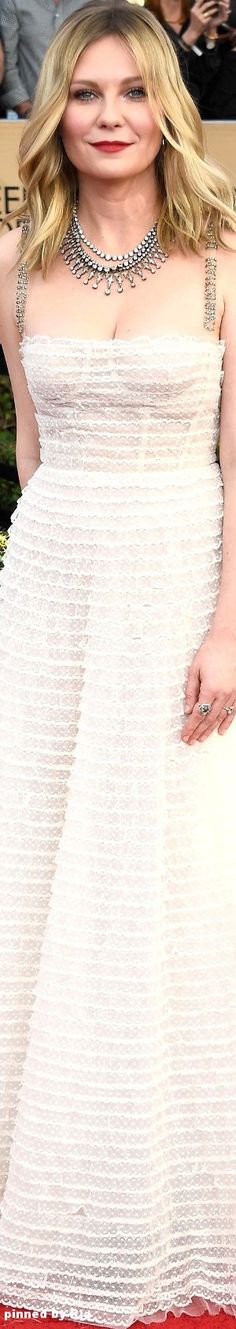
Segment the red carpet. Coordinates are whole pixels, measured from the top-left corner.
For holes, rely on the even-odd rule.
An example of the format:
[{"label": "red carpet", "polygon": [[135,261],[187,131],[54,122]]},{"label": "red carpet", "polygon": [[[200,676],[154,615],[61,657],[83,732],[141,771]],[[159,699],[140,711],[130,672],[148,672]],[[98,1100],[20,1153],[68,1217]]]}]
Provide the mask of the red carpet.
[{"label": "red carpet", "polygon": [[[31,1325],[36,1324],[45,1324],[59,1329],[98,1329],[97,1325],[87,1325],[68,1320],[58,1320],[54,1318],[49,1314],[45,1316],[43,1314],[37,1317],[36,1313],[31,1314],[30,1311],[0,1305],[0,1324],[12,1326],[15,1321],[25,1322]],[[190,1317],[184,1314],[177,1318],[172,1313],[168,1313],[167,1320],[162,1323],[170,1329],[195,1329],[215,1329],[231,1329],[235,1328],[235,1317],[226,1314],[222,1310],[218,1315],[214,1316],[207,1313],[202,1316],[196,1317]],[[129,1329],[145,1329],[141,1322],[136,1321]],[[148,1325],[148,1329],[152,1329],[152,1325]],[[158,1329],[154,1323],[153,1329]]]}]

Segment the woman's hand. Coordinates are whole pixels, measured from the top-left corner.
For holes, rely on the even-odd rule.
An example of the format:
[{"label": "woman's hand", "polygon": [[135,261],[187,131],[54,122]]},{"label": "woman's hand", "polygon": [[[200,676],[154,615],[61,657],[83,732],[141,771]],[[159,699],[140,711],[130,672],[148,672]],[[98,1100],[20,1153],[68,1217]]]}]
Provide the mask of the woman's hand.
[{"label": "woman's hand", "polygon": [[[185,695],[185,712],[187,703],[191,713],[185,720],[181,735],[182,739],[190,744],[196,741],[203,741],[216,729],[221,736],[232,723],[236,712],[236,636],[220,633],[215,629],[211,629],[195,656],[188,673]],[[199,704],[213,702],[211,711],[204,717],[200,715],[198,708]],[[234,706],[233,714],[227,715],[224,707]]]},{"label": "woman's hand", "polygon": [[228,22],[230,11],[230,0],[220,0],[217,15],[214,24],[216,28],[222,23]]},{"label": "woman's hand", "polygon": [[[230,10],[230,0],[220,0],[215,18],[209,25],[207,30],[207,34],[211,39],[211,35],[218,38],[218,27],[223,23],[227,24],[229,16]],[[226,36],[228,39],[228,32]]]},{"label": "woman's hand", "polygon": [[21,118],[27,118],[30,113],[32,109],[32,102],[28,99],[23,102],[19,104],[18,104],[13,108],[17,113],[20,119]]},{"label": "woman's hand", "polygon": [[186,36],[191,34],[193,40],[202,35],[206,31],[208,30],[209,24],[216,26],[216,19],[218,23],[218,6],[215,0],[195,0],[195,3],[191,6],[189,26],[184,35],[184,41]]}]

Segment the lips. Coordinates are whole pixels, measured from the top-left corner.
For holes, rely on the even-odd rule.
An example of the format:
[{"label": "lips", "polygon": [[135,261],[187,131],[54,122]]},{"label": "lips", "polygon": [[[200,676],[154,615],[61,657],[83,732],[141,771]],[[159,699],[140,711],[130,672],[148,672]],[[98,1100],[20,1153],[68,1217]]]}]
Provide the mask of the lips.
[{"label": "lips", "polygon": [[98,141],[100,142],[95,142],[91,145],[98,150],[109,152],[115,152],[120,151],[131,145],[125,142],[111,141]]}]

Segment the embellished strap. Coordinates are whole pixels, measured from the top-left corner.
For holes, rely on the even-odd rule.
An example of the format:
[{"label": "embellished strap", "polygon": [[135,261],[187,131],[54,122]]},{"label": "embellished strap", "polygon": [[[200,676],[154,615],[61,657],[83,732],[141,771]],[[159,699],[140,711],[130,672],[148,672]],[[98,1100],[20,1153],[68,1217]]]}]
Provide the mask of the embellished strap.
[{"label": "embellished strap", "polygon": [[[24,329],[24,318],[28,284],[28,271],[25,264],[21,263],[18,268],[16,290],[16,297],[15,310],[17,327],[21,335],[23,335]],[[29,219],[24,216],[22,226],[22,238],[28,234],[29,226]]]},{"label": "embellished strap", "polygon": [[[216,309],[216,268],[217,262],[216,255],[208,255],[205,260],[205,293],[204,316],[204,327],[212,331],[214,330]],[[217,244],[214,235],[211,223],[208,229],[206,247],[208,249],[217,249]]]}]

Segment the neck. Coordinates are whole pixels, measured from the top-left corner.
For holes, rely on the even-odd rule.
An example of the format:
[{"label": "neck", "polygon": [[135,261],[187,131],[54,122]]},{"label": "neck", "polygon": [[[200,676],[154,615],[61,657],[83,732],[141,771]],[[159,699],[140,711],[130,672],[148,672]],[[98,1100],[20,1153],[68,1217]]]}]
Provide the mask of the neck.
[{"label": "neck", "polygon": [[161,204],[157,181],[154,177],[147,188],[143,183],[137,190],[137,180],[132,181],[111,181],[107,187],[107,181],[95,181],[80,175],[79,182],[79,199],[77,203],[77,213],[82,227],[89,240],[109,253],[123,253],[132,249],[144,236],[158,218]]}]

